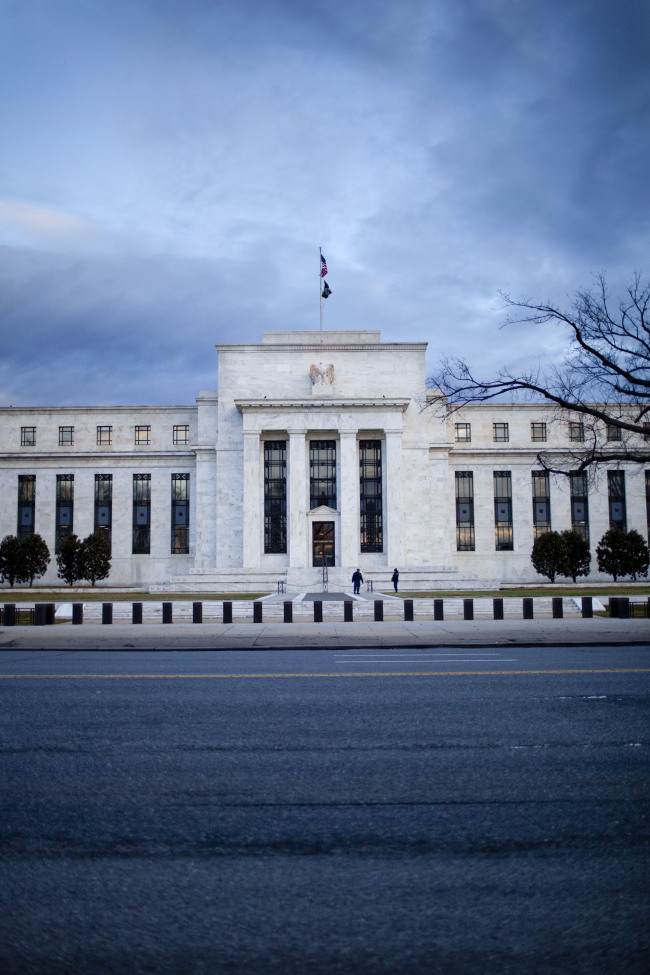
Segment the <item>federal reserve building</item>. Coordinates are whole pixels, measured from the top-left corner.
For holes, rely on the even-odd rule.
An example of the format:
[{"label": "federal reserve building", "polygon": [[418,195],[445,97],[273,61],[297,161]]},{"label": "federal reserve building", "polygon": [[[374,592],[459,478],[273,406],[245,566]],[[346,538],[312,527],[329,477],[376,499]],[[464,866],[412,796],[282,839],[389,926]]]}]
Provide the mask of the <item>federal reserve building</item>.
[{"label": "federal reserve building", "polygon": [[[382,342],[379,331],[266,331],[260,343],[217,345],[214,390],[199,391],[195,405],[2,408],[1,413],[1,536],[40,533],[54,556],[63,537],[72,532],[82,538],[97,530],[104,532],[113,556],[108,585],[186,591],[251,592],[321,588],[325,568],[330,588],[347,589],[356,568],[376,587],[388,588],[394,567],[399,569],[401,590],[461,589],[497,584],[541,581],[529,560],[534,541],[542,532],[575,528],[588,539],[593,552],[605,530],[616,525],[649,536],[650,472],[637,465],[604,464],[592,484],[585,473],[565,477],[547,473],[537,459],[540,450],[571,451],[585,438],[581,423],[558,420],[545,403],[493,403],[467,406],[447,419],[432,406],[437,394],[426,387],[425,342]],[[40,585],[61,585],[54,557]],[[590,579],[602,580],[593,557]]]}]

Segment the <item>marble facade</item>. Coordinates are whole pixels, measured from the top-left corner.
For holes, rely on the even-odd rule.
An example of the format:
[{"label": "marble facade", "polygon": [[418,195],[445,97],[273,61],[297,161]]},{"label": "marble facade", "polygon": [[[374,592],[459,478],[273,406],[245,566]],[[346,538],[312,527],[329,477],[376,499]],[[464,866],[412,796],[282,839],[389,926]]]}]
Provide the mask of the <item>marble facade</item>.
[{"label": "marble facade", "polygon": [[[0,411],[0,536],[17,533],[18,475],[36,475],[35,527],[54,552],[56,522],[55,495],[57,474],[74,474],[74,532],[83,537],[94,529],[96,474],[112,473],[112,571],[108,582],[113,585],[262,591],[283,583],[291,589],[319,589],[323,577],[313,542],[314,524],[330,526],[335,562],[328,569],[330,588],[348,588],[355,567],[383,588],[397,565],[405,589],[461,588],[501,582],[536,581],[529,557],[533,542],[531,478],[540,444],[532,440],[532,424],[546,424],[547,447],[569,448],[566,425],[554,421],[544,404],[490,404],[471,406],[448,421],[434,414],[426,388],[425,343],[382,342],[377,331],[319,332],[265,331],[260,344],[218,345],[217,390],[200,392],[195,406],[4,408]],[[361,551],[360,494],[360,440],[381,442],[382,539],[377,551]],[[275,551],[265,551],[265,444],[270,441],[286,445],[286,545]],[[310,506],[310,442],[335,442],[336,504]],[[133,476],[151,474],[151,548],[148,554],[133,554]],[[171,554],[171,475],[189,474],[189,552]],[[512,487],[512,550],[495,550],[494,471],[510,471]],[[455,472],[472,472],[474,549],[457,550]],[[645,470],[625,470],[627,526],[649,535]],[[610,524],[606,471],[589,494],[589,526],[592,549]],[[550,515],[553,529],[571,528],[571,500],[566,479],[550,480]],[[507,424],[508,441],[495,441],[495,424]],[[41,584],[58,583],[54,559]],[[74,428],[73,443],[61,443],[61,428]],[[99,427],[111,429],[110,443],[100,442]],[[178,442],[177,431],[187,428],[186,442]],[[136,429],[150,429],[145,443]]]}]

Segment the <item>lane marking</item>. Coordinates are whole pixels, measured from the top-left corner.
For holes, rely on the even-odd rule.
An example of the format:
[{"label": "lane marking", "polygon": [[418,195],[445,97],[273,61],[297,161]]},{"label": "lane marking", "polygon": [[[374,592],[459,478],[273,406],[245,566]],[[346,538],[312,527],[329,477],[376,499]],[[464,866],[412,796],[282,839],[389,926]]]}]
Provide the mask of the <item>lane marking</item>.
[{"label": "lane marking", "polygon": [[25,680],[42,679],[46,680],[75,679],[100,680],[111,679],[142,679],[146,680],[177,679],[211,679],[330,678],[385,677],[402,677],[483,676],[555,675],[574,674],[578,675],[609,674],[643,674],[650,673],[650,668],[604,668],[600,669],[578,669],[462,671],[380,672],[360,672],[264,673],[184,674],[180,673],[172,674],[0,674],[0,680],[9,680],[16,679]]}]

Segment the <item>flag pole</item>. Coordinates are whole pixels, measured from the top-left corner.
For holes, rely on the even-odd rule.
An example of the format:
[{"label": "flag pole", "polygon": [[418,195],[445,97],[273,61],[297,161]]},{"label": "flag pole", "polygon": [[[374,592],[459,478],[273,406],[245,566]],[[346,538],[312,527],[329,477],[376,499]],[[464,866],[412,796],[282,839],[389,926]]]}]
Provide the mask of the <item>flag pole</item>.
[{"label": "flag pole", "polygon": [[323,319],[322,296],[322,273],[321,275],[322,267],[322,247],[319,247],[319,289],[320,311],[320,342],[323,343]]}]

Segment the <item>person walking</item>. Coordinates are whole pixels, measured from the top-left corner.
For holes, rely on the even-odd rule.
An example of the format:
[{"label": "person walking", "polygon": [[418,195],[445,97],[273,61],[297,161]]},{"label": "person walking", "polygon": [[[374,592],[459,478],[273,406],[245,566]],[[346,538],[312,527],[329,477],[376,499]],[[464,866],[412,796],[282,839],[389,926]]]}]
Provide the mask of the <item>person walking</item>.
[{"label": "person walking", "polygon": [[399,573],[397,568],[395,567],[394,571],[392,575],[391,580],[393,583],[395,592],[397,593],[398,589]]},{"label": "person walking", "polygon": [[360,590],[360,586],[363,582],[363,578],[359,568],[352,574],[353,590],[354,594],[359,594]]}]

